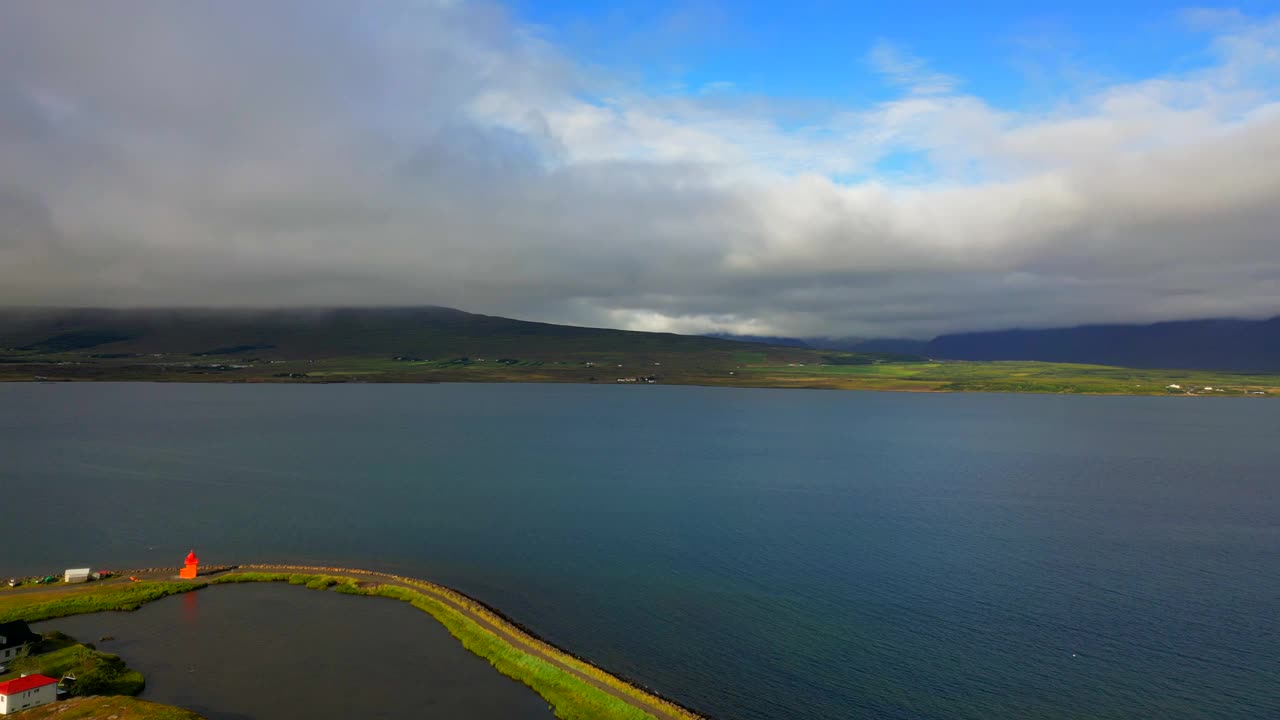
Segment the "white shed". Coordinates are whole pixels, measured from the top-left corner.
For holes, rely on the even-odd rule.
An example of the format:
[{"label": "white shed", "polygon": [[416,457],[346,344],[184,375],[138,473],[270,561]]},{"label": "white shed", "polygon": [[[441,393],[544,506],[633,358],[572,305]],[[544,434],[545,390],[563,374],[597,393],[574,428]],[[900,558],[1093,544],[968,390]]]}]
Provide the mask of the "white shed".
[{"label": "white shed", "polygon": [[82,568],[80,569],[66,569],[64,575],[64,581],[68,583],[74,583],[87,582],[91,573],[91,568]]}]

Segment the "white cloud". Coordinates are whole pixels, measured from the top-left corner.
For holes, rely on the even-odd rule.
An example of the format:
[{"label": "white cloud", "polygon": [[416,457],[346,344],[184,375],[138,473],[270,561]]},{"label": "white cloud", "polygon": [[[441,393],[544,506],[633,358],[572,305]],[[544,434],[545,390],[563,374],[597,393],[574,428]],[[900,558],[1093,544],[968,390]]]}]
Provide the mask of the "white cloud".
[{"label": "white cloud", "polygon": [[1193,29],[1205,31],[1228,31],[1237,30],[1249,26],[1250,18],[1237,9],[1231,8],[1218,8],[1195,7],[1182,9],[1179,15],[1184,24]]},{"label": "white cloud", "polygon": [[873,68],[892,84],[907,88],[912,94],[921,95],[941,94],[951,92],[958,83],[953,77],[931,70],[925,60],[888,41],[882,40],[873,47],[868,56]]},{"label": "white cloud", "polygon": [[[336,304],[435,303],[520,317],[664,330],[806,335],[926,335],[944,330],[1280,312],[1280,165],[1262,161],[1280,154],[1280,20],[1248,20],[1214,31],[1211,67],[1108,87],[1045,112],[996,108],[887,42],[871,50],[872,62],[903,95],[871,106],[837,107],[713,92],[674,96],[650,94],[575,62],[495,7],[456,3],[382,3],[364,10],[346,3],[130,3],[105,13],[67,4],[0,4],[0,42],[9,57],[0,74],[0,302],[26,304]],[[876,179],[876,163],[903,152],[919,155],[933,170],[924,181]]]}]

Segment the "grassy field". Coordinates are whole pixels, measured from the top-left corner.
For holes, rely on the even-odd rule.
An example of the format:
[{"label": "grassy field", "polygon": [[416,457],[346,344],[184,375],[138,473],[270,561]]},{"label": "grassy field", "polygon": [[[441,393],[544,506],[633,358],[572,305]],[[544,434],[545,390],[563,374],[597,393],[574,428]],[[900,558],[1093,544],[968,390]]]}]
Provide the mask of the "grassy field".
[{"label": "grassy field", "polygon": [[119,583],[92,583],[70,588],[59,586],[37,592],[0,592],[0,622],[19,620],[34,622],[66,616],[110,610],[123,611],[133,610],[148,602],[170,595],[186,592],[204,587],[204,582],[165,582]]},{"label": "grassy field", "polygon": [[1018,361],[966,362],[965,361],[888,363],[866,365],[770,366],[764,365],[742,368],[736,374],[744,385],[900,391],[958,392],[1027,392],[1031,393],[1267,397],[1280,396],[1280,375],[1263,375],[1191,370],[1151,370],[1088,365]]}]

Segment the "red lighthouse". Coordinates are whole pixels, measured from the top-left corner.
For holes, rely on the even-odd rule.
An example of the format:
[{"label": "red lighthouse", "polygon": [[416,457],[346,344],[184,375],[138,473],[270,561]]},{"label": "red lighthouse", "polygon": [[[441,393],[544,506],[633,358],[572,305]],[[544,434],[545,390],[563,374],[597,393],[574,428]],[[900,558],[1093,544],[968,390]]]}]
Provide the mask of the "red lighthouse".
[{"label": "red lighthouse", "polygon": [[180,572],[180,577],[186,579],[196,579],[198,571],[199,560],[193,549],[186,558],[184,567]]}]

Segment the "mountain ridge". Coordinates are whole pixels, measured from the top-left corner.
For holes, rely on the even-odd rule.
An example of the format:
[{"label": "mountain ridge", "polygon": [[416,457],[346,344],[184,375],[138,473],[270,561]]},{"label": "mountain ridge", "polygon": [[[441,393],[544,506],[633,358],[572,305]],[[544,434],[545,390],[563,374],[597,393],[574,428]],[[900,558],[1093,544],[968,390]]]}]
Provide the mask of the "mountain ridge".
[{"label": "mountain ridge", "polygon": [[1237,372],[1280,372],[1280,316],[1259,320],[1229,318],[1171,321],[1146,324],[1093,324],[1062,328],[1027,328],[942,334],[930,340],[842,338],[783,338],[812,348],[856,352],[915,354],[941,360],[996,361],[1032,361],[1116,366],[1122,367],[1213,370]]},{"label": "mountain ridge", "polygon": [[925,352],[947,359],[978,360],[998,359],[1101,364],[1143,368],[1158,367],[1253,372],[1280,370],[1280,316],[1262,320],[1234,319],[1230,318],[1163,322],[1143,325],[1105,324],[1041,330],[1013,330],[943,335],[930,342]]}]

